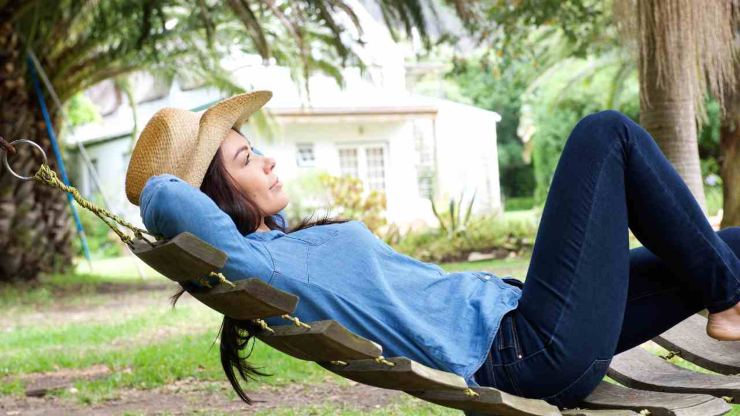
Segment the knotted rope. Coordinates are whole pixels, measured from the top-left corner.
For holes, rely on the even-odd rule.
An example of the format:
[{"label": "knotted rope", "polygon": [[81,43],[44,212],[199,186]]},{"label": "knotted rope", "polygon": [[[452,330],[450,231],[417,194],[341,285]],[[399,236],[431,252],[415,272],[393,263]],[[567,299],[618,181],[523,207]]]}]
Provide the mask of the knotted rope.
[{"label": "knotted rope", "polygon": [[135,226],[119,216],[112,213],[106,209],[98,206],[84,198],[75,187],[65,185],[58,177],[56,173],[46,164],[42,164],[38,171],[33,177],[34,180],[60,190],[71,193],[77,203],[92,212],[107,224],[119,237],[123,242],[130,246],[132,245],[133,238],[122,231],[117,225],[118,224],[132,231],[135,237],[144,241],[151,243],[148,239],[144,238],[144,234],[150,235],[158,241],[164,238],[156,235]]}]

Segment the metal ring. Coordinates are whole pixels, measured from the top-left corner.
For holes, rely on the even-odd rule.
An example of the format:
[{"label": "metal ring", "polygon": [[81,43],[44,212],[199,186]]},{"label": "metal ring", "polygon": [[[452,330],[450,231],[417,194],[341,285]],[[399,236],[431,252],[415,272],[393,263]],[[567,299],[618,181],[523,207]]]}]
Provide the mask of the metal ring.
[{"label": "metal ring", "polygon": [[[18,174],[12,170],[8,161],[8,157],[7,152],[3,152],[3,161],[5,166],[10,173],[17,178],[23,180],[31,180],[35,178],[32,176],[23,176]],[[48,162],[46,154],[42,148],[36,143],[30,140],[24,139],[19,139],[9,143],[12,145],[19,143],[26,143],[31,145],[37,148],[41,153],[43,157],[44,162],[43,163],[48,165]]]}]

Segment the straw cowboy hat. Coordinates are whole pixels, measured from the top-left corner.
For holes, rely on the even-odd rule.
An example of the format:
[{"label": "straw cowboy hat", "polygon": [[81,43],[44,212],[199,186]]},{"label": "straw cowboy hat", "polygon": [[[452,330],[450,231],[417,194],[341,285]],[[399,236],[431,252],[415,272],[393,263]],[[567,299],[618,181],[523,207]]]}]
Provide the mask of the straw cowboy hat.
[{"label": "straw cowboy hat", "polygon": [[138,205],[141,192],[146,182],[150,177],[166,173],[173,174],[197,188],[201,185],[208,167],[225,137],[233,127],[238,128],[247,120],[249,116],[261,108],[272,96],[271,91],[257,91],[249,93],[240,94],[224,100],[212,106],[202,113],[173,108],[165,108],[154,114],[143,129],[133,150],[126,174],[126,196],[131,203]]}]

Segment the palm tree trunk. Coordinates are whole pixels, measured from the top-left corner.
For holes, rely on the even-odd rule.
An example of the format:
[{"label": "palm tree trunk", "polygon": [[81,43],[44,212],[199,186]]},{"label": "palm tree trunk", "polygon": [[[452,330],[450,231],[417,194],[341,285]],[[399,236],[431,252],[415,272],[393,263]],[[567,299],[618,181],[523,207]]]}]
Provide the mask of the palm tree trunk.
[{"label": "palm tree trunk", "polygon": [[[654,42],[647,41],[642,47],[647,48],[646,60],[640,55],[640,64],[643,69],[640,81],[640,123],[654,138],[664,154],[686,183],[705,213],[707,212],[699,159],[696,122],[695,101],[691,78],[694,64],[682,50],[679,37],[675,36],[665,41],[673,43],[671,50],[675,51],[678,67],[683,69],[674,77],[663,76],[663,84],[658,86],[658,72]],[[671,61],[671,65],[677,64]]]},{"label": "palm tree trunk", "polygon": [[[723,216],[719,228],[724,228],[732,226],[740,226],[740,59],[736,59],[734,69],[738,80],[733,88],[726,88],[725,99],[726,111],[720,125],[720,151],[719,155],[720,173],[723,183]],[[740,32],[736,31],[734,41],[735,51],[740,55]]]},{"label": "palm tree trunk", "polygon": [[[0,281],[28,280],[37,278],[41,272],[62,271],[71,265],[72,254],[71,239],[74,235],[71,227],[64,193],[31,181],[21,181],[12,176],[2,166],[0,173]],[[47,153],[51,167],[55,165],[50,143],[41,114],[29,89],[30,83],[25,80],[25,68],[20,41],[13,27],[6,22],[0,26],[0,134],[10,141],[20,138],[34,139]],[[18,154],[10,159],[14,170],[25,175],[35,173],[41,159],[30,147],[21,145],[17,148]]]},{"label": "palm tree trunk", "polygon": [[740,226],[740,90],[737,90],[732,101],[728,101],[727,115],[722,121],[720,129],[720,172],[723,182],[723,216],[720,228],[735,226]]}]

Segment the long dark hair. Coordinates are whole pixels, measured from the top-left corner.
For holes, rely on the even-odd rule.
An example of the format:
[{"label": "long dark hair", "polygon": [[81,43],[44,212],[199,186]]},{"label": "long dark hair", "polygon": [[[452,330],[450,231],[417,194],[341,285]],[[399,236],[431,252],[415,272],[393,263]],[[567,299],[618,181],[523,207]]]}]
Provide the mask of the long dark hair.
[{"label": "long dark hair", "polygon": [[[288,233],[314,226],[346,222],[348,219],[323,217],[314,220],[312,215],[303,219],[299,224],[287,229],[281,216],[266,216],[259,208],[236,184],[233,178],[226,169],[221,149],[219,149],[208,167],[200,190],[213,199],[222,210],[231,217],[241,234],[245,235],[257,231],[263,217],[266,226],[272,230],[278,230]],[[254,347],[254,336],[263,330],[254,320],[239,320],[224,316],[220,330],[220,351],[222,367],[231,385],[241,399],[248,404],[252,404],[251,399],[246,395],[237,378],[235,371],[247,383],[250,378],[256,381],[256,376],[270,376],[271,374],[262,372],[247,361]],[[173,307],[185,290],[181,288],[171,299]],[[242,355],[241,352],[245,350],[251,338],[253,343],[248,353]]]}]

